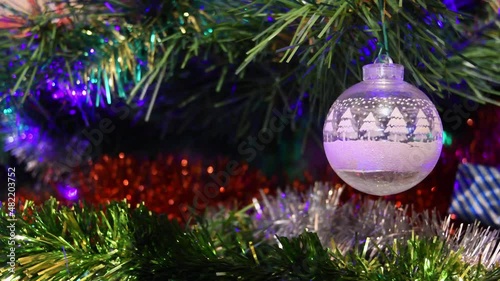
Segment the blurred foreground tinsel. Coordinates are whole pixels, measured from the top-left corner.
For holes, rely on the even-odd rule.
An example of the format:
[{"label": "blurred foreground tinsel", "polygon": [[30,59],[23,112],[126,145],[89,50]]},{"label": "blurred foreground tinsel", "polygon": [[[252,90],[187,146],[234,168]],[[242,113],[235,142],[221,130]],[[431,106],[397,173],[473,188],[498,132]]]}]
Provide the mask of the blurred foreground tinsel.
[{"label": "blurred foreground tinsel", "polygon": [[[305,196],[294,192],[282,192],[275,198],[265,195],[259,200],[255,199],[253,205],[238,211],[221,210],[208,212],[204,218],[196,218],[184,227],[162,215],[151,213],[143,203],[132,209],[126,201],[112,203],[99,208],[81,203],[70,207],[64,206],[52,199],[39,206],[25,201],[13,215],[18,221],[11,222],[5,206],[0,220],[1,246],[5,253],[10,253],[9,241],[15,241],[15,274],[10,273],[8,264],[0,270],[1,280],[248,280],[472,280],[477,281],[500,280],[500,256],[499,233],[474,225],[453,227],[447,218],[442,222],[434,212],[408,215],[405,208],[401,209],[389,203],[368,201],[350,201],[343,205],[338,205],[341,189],[333,190],[327,186],[318,184]],[[15,224],[14,238],[10,240],[10,224]],[[0,260],[4,265],[9,261],[3,253]]]}]

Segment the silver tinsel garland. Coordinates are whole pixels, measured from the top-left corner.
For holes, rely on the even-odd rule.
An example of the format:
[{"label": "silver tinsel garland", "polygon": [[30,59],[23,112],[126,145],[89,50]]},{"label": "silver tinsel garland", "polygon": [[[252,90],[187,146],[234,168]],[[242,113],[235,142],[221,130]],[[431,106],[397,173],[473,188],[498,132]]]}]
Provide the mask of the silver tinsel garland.
[{"label": "silver tinsel garland", "polygon": [[500,234],[498,230],[485,229],[477,223],[466,226],[462,224],[457,227],[452,224],[449,215],[442,220],[435,211],[426,211],[419,214],[407,206],[398,208],[393,202],[378,200],[352,200],[340,205],[340,196],[344,188],[333,189],[330,185],[317,183],[305,196],[292,190],[278,191],[276,198],[262,193],[262,200],[253,199],[254,207],[256,211],[253,219],[258,229],[264,230],[268,238],[273,239],[277,236],[286,237],[295,237],[305,231],[316,232],[324,246],[337,249],[344,253],[360,246],[369,249],[373,258],[379,249],[392,246],[396,240],[407,240],[414,236],[443,239],[451,251],[461,250],[463,260],[472,264],[480,263],[489,268],[500,265]]}]

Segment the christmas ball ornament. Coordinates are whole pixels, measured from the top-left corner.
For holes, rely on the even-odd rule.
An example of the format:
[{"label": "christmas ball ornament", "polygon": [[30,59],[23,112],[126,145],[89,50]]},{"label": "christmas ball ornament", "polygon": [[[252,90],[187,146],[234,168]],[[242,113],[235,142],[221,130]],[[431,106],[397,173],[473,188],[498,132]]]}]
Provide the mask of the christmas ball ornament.
[{"label": "christmas ball ornament", "polygon": [[442,146],[442,124],[436,108],[423,92],[403,80],[404,70],[403,65],[393,64],[389,58],[388,63],[375,63],[363,66],[363,81],[351,87],[339,96],[330,109],[323,130],[325,152],[330,164],[339,177],[354,188],[366,193],[379,196],[394,194],[407,190],[419,183],[432,171],[438,160]]}]

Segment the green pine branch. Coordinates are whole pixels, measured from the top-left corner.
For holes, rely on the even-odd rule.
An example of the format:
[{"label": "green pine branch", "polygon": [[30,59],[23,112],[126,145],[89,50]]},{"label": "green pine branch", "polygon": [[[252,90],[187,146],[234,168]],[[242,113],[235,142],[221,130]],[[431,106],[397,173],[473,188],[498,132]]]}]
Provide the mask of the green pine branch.
[{"label": "green pine branch", "polygon": [[[25,202],[23,211],[18,210],[15,233],[16,270],[14,276],[9,270],[9,265],[0,269],[0,278],[11,280],[237,280],[409,280],[472,280],[476,281],[499,280],[500,268],[488,269],[480,264],[468,264],[462,260],[461,251],[454,251],[447,241],[436,237],[420,237],[414,234],[409,240],[397,239],[388,245],[378,245],[369,239],[345,254],[336,248],[333,240],[332,248],[324,248],[316,234],[307,232],[292,238],[277,237],[275,241],[266,239],[262,231],[255,228],[247,212],[249,208],[234,212],[224,211],[209,219],[200,218],[188,228],[181,228],[178,223],[167,220],[166,216],[153,214],[143,205],[132,208],[125,202],[116,202],[97,208],[82,203],[67,208],[52,199],[37,207],[31,202]],[[9,238],[10,232],[7,227],[11,222],[4,206],[0,220],[0,246],[3,252],[10,252]],[[2,255],[0,262],[7,263],[6,256]]]},{"label": "green pine branch", "polygon": [[[220,90],[232,65],[239,65],[236,73],[242,73],[250,62],[269,63],[274,57],[281,62],[298,64],[299,68],[292,67],[289,71],[306,80],[296,82],[302,89],[310,92],[314,104],[323,112],[325,104],[329,105],[335,96],[361,78],[361,66],[373,60],[378,50],[371,50],[372,54],[361,62],[359,50],[367,47],[373,38],[383,41],[381,22],[387,24],[389,53],[395,61],[406,67],[410,81],[426,89],[428,93],[440,95],[447,91],[482,102],[499,103],[492,95],[498,95],[495,85],[499,84],[498,55],[478,56],[477,53],[490,53],[498,43],[498,18],[494,19],[493,32],[475,35],[474,30],[467,27],[472,20],[447,10],[441,2],[433,0],[409,1],[388,0],[380,1],[320,1],[260,0],[241,6],[239,1],[211,1],[203,4],[204,11],[188,1],[163,1],[159,10],[145,12],[150,2],[103,1],[83,1],[67,4],[62,11],[41,9],[42,13],[30,15],[18,13],[16,19],[22,23],[13,34],[12,29],[3,29],[0,34],[3,39],[1,51],[5,65],[14,62],[14,68],[2,71],[5,79],[15,74],[16,80],[3,79],[2,92],[34,92],[36,85],[42,85],[47,74],[55,79],[69,79],[72,85],[79,79],[100,81],[93,93],[94,103],[111,102],[113,98],[131,99],[159,95],[153,84],[169,79],[192,58],[218,54],[222,60],[217,66],[223,70],[214,90]],[[476,41],[454,55],[455,44],[464,41],[476,35]],[[46,67],[54,61],[62,61],[62,67],[69,75],[61,75]],[[445,85],[453,84],[465,79],[468,88],[457,90]],[[486,8],[490,22],[496,6]],[[83,62],[82,69],[74,70],[72,65],[78,61]],[[453,67],[471,64],[475,67],[458,69]],[[384,11],[384,20],[380,16],[380,10]],[[484,45],[478,43],[485,40],[489,43]],[[276,20],[269,24],[269,18]],[[283,78],[290,74],[282,73]]]}]

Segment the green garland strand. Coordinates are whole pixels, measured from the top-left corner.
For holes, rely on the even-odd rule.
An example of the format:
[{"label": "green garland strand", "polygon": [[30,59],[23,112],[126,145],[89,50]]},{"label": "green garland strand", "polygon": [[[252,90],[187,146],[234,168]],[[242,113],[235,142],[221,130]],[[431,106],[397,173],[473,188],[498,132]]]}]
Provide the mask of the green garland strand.
[{"label": "green garland strand", "polygon": [[[437,281],[452,280],[491,281],[500,279],[500,268],[487,269],[480,264],[469,264],[461,260],[460,251],[451,251],[446,242],[436,237],[419,237],[415,235],[406,240],[396,240],[391,245],[377,246],[377,253],[373,255],[370,239],[345,254],[336,248],[333,240],[331,248],[325,248],[315,233],[305,232],[297,237],[290,238],[278,237],[275,244],[265,238],[262,231],[254,228],[247,209],[232,212],[224,211],[210,219],[198,218],[196,222],[185,228],[161,215],[153,214],[142,204],[133,209],[125,202],[115,202],[97,208],[81,203],[72,207],[62,206],[55,199],[50,199],[39,207],[31,202],[25,202],[23,211],[19,211],[15,216],[17,220],[12,222],[5,205],[0,220],[0,246],[2,253],[10,253],[13,247],[16,260],[13,274],[8,263],[9,257],[4,254],[0,257],[0,262],[5,265],[0,270],[1,280],[142,280],[320,280]],[[15,225],[14,236],[11,240],[11,224]],[[14,247],[9,241],[15,241]]]}]

